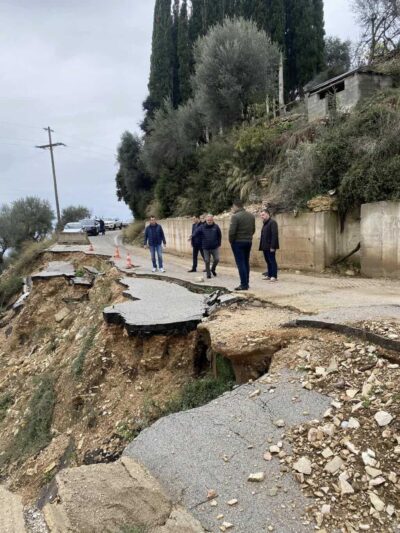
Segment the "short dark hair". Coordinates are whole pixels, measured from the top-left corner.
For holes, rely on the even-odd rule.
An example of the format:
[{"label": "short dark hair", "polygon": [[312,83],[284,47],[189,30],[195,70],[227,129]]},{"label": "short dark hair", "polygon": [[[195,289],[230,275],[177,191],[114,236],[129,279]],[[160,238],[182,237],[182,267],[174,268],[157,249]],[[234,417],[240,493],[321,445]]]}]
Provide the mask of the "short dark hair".
[{"label": "short dark hair", "polygon": [[271,213],[269,209],[268,208],[264,208],[260,211],[266,213],[271,216]]},{"label": "short dark hair", "polygon": [[234,199],[233,204],[234,205],[237,207],[242,208],[244,205],[242,200],[238,198],[236,199]]},{"label": "short dark hair", "polygon": [[151,214],[150,219],[156,219],[156,218],[153,214],[152,216]]}]

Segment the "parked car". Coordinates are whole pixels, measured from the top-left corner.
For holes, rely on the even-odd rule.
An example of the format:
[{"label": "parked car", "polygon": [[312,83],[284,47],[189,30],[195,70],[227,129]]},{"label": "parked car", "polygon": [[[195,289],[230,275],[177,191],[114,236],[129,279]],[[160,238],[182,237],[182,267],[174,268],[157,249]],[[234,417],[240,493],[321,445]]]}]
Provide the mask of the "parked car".
[{"label": "parked car", "polygon": [[71,222],[66,224],[63,230],[64,233],[83,233],[85,232],[80,222]]},{"label": "parked car", "polygon": [[99,235],[99,229],[100,227],[98,221],[94,219],[84,219],[80,221],[80,223],[83,229],[88,235],[95,236]]},{"label": "parked car", "polygon": [[122,229],[123,226],[122,221],[117,218],[109,218],[104,220],[106,229],[111,230]]}]

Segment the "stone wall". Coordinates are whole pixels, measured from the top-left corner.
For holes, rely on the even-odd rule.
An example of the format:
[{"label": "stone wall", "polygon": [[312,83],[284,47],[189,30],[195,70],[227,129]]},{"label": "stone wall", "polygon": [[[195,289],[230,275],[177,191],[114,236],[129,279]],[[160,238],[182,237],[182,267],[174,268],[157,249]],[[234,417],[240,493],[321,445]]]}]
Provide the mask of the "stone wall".
[{"label": "stone wall", "polygon": [[370,276],[382,276],[396,278],[400,278],[400,202],[378,202],[363,205],[361,209],[361,265],[363,274]]}]

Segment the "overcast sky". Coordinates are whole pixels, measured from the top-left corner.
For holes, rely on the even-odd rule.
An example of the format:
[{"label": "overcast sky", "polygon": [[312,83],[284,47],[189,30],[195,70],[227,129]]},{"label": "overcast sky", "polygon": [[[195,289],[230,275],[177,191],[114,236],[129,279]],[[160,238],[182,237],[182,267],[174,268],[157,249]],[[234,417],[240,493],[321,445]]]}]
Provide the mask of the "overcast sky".
[{"label": "overcast sky", "polygon": [[[88,206],[96,216],[130,217],[129,210],[115,197],[115,149],[123,130],[139,131],[138,125],[142,117],[141,104],[147,92],[154,0],[0,0],[0,203],[7,203],[24,196],[34,195],[54,201],[49,153],[33,146],[47,143],[47,134],[42,128],[49,125],[55,130],[53,141],[63,142],[68,146],[56,149],[55,155],[61,207],[78,203]],[[349,6],[350,0],[325,0],[326,34],[354,40],[357,30]]]}]

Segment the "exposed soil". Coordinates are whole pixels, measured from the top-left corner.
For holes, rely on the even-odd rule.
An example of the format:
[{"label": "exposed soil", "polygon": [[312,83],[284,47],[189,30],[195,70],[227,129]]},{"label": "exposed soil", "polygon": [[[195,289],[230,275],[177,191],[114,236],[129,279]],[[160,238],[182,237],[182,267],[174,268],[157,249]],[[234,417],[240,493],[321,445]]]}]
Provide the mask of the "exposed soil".
[{"label": "exposed soil", "polygon": [[[16,315],[14,311],[8,311],[2,318],[0,330],[0,410],[0,452],[1,472],[12,490],[18,491],[26,501],[34,501],[49,482],[63,466],[112,461],[119,457],[124,447],[149,422],[149,412],[154,402],[161,405],[174,396],[195,373],[194,358],[197,333],[182,337],[157,336],[151,339],[139,339],[128,336],[121,327],[105,325],[101,311],[105,306],[122,300],[123,287],[117,282],[121,275],[104,260],[75,253],[71,258],[76,268],[91,266],[102,272],[90,289],[70,285],[67,279],[60,278],[35,282],[32,292],[23,309]],[[14,447],[19,432],[23,431],[32,417],[29,406],[40,376],[50,376],[54,379],[55,402],[50,431],[52,442],[39,453],[7,459],[6,452]],[[43,265],[54,257],[47,253],[43,258]]]}]

